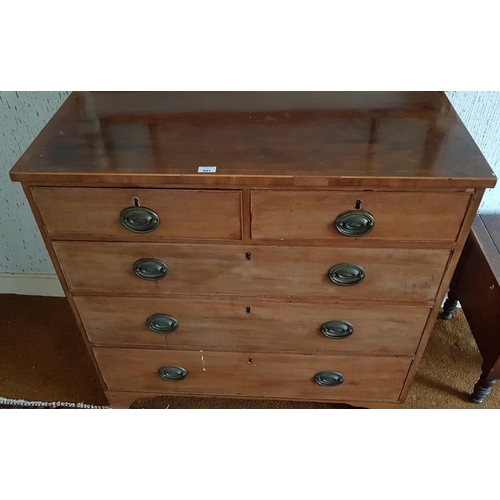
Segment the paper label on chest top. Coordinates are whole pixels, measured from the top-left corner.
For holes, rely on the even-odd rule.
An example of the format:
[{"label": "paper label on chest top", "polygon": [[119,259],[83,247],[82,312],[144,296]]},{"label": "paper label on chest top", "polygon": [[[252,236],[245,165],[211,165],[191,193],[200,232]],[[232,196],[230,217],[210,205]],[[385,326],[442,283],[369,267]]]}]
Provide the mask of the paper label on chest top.
[{"label": "paper label on chest top", "polygon": [[198,169],[198,173],[215,173],[217,168],[216,166],[199,166]]}]

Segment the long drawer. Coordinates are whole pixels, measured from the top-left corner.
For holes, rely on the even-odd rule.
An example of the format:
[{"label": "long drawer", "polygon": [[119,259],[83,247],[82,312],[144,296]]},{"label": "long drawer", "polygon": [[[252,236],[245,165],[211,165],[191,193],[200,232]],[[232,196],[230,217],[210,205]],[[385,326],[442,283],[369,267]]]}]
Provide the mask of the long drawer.
[{"label": "long drawer", "polygon": [[395,192],[343,191],[307,191],[303,192],[266,190],[254,190],[251,195],[252,205],[252,237],[256,239],[287,240],[301,239],[308,240],[345,240],[351,236],[369,240],[440,241],[455,241],[457,237],[471,197],[470,193]]},{"label": "long drawer", "polygon": [[[140,349],[93,348],[105,382],[111,391],[154,392],[168,394],[195,394],[259,397],[298,398],[325,400],[360,400],[397,401],[403,386],[411,362],[410,358],[384,357],[319,356],[292,354],[236,353],[205,351],[168,351]],[[320,381],[341,385],[319,385],[315,380],[316,375]],[[177,378],[181,380],[163,379],[158,372],[162,369],[163,376]]]},{"label": "long drawer", "polygon": [[329,353],[347,352],[413,354],[416,350],[430,309],[423,307],[380,305],[375,306],[351,305],[264,300],[255,298],[226,300],[178,299],[169,297],[152,299],[123,297],[75,296],[75,300],[90,341],[99,344],[167,346],[173,348],[239,350],[245,349]]},{"label": "long drawer", "polygon": [[114,237],[131,240],[166,239],[241,239],[241,191],[215,190],[135,189],[111,188],[56,188],[34,187],[32,193],[41,214],[46,231],[50,236],[67,235],[86,236],[90,239],[95,238]]},{"label": "long drawer", "polygon": [[61,264],[70,289],[75,293],[84,292],[115,294],[140,294],[155,295],[181,293],[192,294],[235,294],[239,295],[315,297],[353,299],[378,299],[434,301],[444,271],[450,254],[447,250],[323,248],[245,246],[227,245],[201,245],[108,243],[55,241],[53,245]]}]

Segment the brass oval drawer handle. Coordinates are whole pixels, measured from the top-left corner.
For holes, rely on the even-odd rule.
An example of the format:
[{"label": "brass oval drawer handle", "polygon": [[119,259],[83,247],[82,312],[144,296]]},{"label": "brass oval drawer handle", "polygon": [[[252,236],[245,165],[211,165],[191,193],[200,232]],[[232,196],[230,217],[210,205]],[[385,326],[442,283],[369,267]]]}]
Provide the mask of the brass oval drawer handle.
[{"label": "brass oval drawer handle", "polygon": [[127,230],[137,233],[150,233],[156,230],[160,223],[160,217],[152,210],[145,207],[137,207],[133,206],[124,209],[120,215],[120,220],[122,224]]},{"label": "brass oval drawer handle", "polygon": [[158,371],[159,376],[163,379],[167,381],[180,381],[185,379],[188,375],[187,370],[182,367],[176,366],[162,366]]},{"label": "brass oval drawer handle", "polygon": [[375,225],[375,219],[373,215],[364,211],[359,211],[350,211],[340,214],[335,221],[335,226],[340,234],[350,237],[357,237],[366,235],[374,229]]},{"label": "brass oval drawer handle", "polygon": [[149,329],[155,333],[162,334],[169,334],[175,332],[179,326],[179,322],[173,317],[169,315],[163,314],[154,314],[147,319],[146,323]]},{"label": "brass oval drawer handle", "polygon": [[142,279],[151,281],[155,281],[160,280],[164,278],[168,275],[169,270],[167,264],[166,264],[160,260],[151,258],[146,258],[137,260],[133,265],[133,270],[136,275]]},{"label": "brass oval drawer handle", "polygon": [[323,371],[316,374],[314,378],[315,382],[319,385],[324,386],[328,386],[333,387],[341,385],[344,381],[344,377],[341,373],[334,371]]},{"label": "brass oval drawer handle", "polygon": [[365,270],[360,266],[356,264],[348,263],[341,263],[336,265],[329,269],[328,275],[329,279],[335,284],[339,286],[352,286],[356,285],[360,283],[364,280],[365,276]]},{"label": "brass oval drawer handle", "polygon": [[324,323],[321,327],[320,330],[322,334],[326,337],[330,339],[340,340],[345,339],[351,336],[354,332],[354,328],[352,324],[346,321],[338,320],[335,320]]}]

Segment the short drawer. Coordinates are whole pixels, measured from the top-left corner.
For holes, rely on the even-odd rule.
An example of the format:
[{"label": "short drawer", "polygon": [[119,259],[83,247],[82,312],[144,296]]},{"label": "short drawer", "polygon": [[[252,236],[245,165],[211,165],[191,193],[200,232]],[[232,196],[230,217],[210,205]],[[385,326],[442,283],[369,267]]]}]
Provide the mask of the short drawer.
[{"label": "short drawer", "polygon": [[[139,349],[93,348],[107,388],[113,391],[154,392],[166,394],[214,395],[287,398],[300,398],[316,400],[353,400],[398,401],[411,362],[410,358],[384,357],[339,356],[286,354],[240,353],[205,351],[174,351]],[[315,380],[316,375],[319,381],[340,385],[319,385]],[[162,373],[165,378],[160,377],[159,371],[163,368]]]},{"label": "short drawer", "polygon": [[54,237],[61,235],[71,236],[76,235],[97,238],[113,237],[132,240],[173,239],[241,239],[241,191],[150,189],[94,188],[56,188],[34,187],[32,192],[41,215],[47,234]]},{"label": "short drawer", "polygon": [[226,300],[215,300],[162,298],[75,296],[75,300],[90,341],[99,344],[167,346],[171,348],[185,348],[235,350],[265,350],[330,353],[348,352],[406,354],[415,354],[430,308],[420,307],[381,305],[374,306],[313,303],[267,300],[256,298]]},{"label": "short drawer", "polygon": [[[356,299],[404,300],[433,301],[451,252],[444,250],[323,248],[218,245],[190,245],[159,243],[110,243],[54,241],[53,245],[70,289],[75,293],[84,292],[139,295],[188,294],[226,294],[268,296]],[[338,285],[333,282],[350,283],[362,279],[360,283],[349,286]]]},{"label": "short drawer", "polygon": [[301,191],[254,190],[251,195],[252,211],[252,235],[253,239],[286,240],[300,239],[305,240],[345,240],[351,238],[359,238],[371,240],[432,241],[456,241],[471,197],[469,193],[337,191]]}]

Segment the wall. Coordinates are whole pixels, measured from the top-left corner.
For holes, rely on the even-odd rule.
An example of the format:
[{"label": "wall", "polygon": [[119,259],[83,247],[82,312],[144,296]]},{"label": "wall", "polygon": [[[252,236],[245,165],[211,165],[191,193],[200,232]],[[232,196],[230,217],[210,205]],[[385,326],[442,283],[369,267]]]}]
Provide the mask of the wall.
[{"label": "wall", "polygon": [[68,96],[70,92],[8,92],[2,91],[0,97],[0,273],[55,274],[54,270],[22,189],[18,183],[12,183],[8,175],[11,168]]},{"label": "wall", "polygon": [[[69,92],[0,92],[0,269],[0,273],[9,273],[54,274],[53,268],[23,193],[19,185],[11,182],[8,175],[10,169],[69,94]],[[500,178],[500,92],[451,91],[447,94],[476,142],[495,172]],[[500,185],[494,190],[488,191],[480,208],[481,213],[500,213]]]},{"label": "wall", "polygon": [[[500,91],[481,92],[473,91],[448,91],[447,95],[478,146],[499,179],[500,179]],[[486,191],[479,209],[479,213],[500,213],[500,184],[495,189]]]}]

